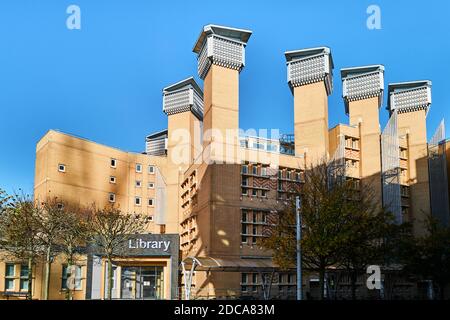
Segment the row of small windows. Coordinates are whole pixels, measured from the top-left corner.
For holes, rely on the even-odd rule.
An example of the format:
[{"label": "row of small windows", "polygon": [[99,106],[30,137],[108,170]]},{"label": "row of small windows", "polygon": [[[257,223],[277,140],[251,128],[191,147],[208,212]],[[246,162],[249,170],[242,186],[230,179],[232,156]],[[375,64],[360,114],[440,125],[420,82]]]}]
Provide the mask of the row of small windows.
[{"label": "row of small windows", "polygon": [[[136,206],[141,206],[142,204],[142,198],[138,196],[136,196],[134,201]],[[116,194],[114,193],[109,193],[109,202],[114,203],[116,200]],[[153,198],[148,198],[147,201],[147,205],[151,207],[153,207],[155,204],[155,199]]]},{"label": "row of small windows", "polygon": [[[28,277],[29,275],[29,269],[27,264],[22,264],[6,263],[5,268],[5,291],[15,291],[15,284],[16,280],[19,280],[19,291],[28,291],[29,283]],[[74,270],[75,275],[75,279],[74,290],[82,290],[82,272],[81,266],[71,266]],[[70,274],[67,265],[62,265],[61,287],[62,291],[67,289],[67,281]],[[16,270],[20,268],[20,271],[18,272],[18,276],[16,276]]]},{"label": "row of small windows", "polygon": [[[58,164],[58,171],[61,172],[65,172],[66,170],[66,165],[64,164]],[[154,174],[155,172],[155,166],[151,165],[149,165],[148,168],[148,173],[150,174]],[[136,172],[138,173],[142,173],[142,165],[140,164],[136,164],[135,169]],[[115,159],[111,159],[111,166],[112,168],[116,168],[117,166],[117,160]]]},{"label": "row of small windows", "polygon": [[[135,187],[139,188],[142,187],[142,181],[140,180],[136,180],[135,183]],[[117,180],[115,176],[110,176],[110,183],[115,185]],[[148,182],[147,187],[149,189],[154,189],[155,187],[155,186],[154,182]]]}]

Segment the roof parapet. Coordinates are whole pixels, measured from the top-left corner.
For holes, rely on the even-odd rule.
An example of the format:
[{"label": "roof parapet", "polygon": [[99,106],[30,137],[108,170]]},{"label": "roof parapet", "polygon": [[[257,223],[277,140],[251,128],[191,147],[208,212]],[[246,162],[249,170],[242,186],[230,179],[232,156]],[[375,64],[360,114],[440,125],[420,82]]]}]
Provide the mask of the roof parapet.
[{"label": "roof parapet", "polygon": [[205,78],[212,64],[214,64],[229,68],[240,72],[245,65],[245,47],[253,31],[209,24],[203,27],[198,39],[194,45],[193,52],[197,54],[198,64],[198,73],[201,79]]},{"label": "roof parapet", "polygon": [[290,51],[285,52],[286,63],[287,67],[287,81],[292,92],[294,87],[306,85],[312,83],[323,81],[324,82],[328,96],[332,93],[333,86],[332,81],[332,74],[334,66],[330,48],[326,47],[319,47],[315,48],[312,48]]},{"label": "roof parapet", "polygon": [[344,100],[346,114],[349,114],[349,103],[353,101],[361,100],[376,97],[378,97],[378,107],[380,108],[383,102],[384,84],[384,71],[385,69],[383,65],[368,65],[370,66],[365,66],[346,68],[341,69],[341,77],[343,84],[343,91],[342,95]]},{"label": "roof parapet", "polygon": [[203,120],[203,92],[192,76],[186,79],[164,88],[163,91],[163,111],[168,115],[189,111],[191,111],[199,120]]},{"label": "roof parapet", "polygon": [[432,82],[428,80],[422,80],[418,81],[397,83],[391,83],[388,87],[388,94],[389,96],[387,108],[391,114],[395,109],[399,113],[412,112],[422,110],[428,111],[432,102],[431,93]]}]

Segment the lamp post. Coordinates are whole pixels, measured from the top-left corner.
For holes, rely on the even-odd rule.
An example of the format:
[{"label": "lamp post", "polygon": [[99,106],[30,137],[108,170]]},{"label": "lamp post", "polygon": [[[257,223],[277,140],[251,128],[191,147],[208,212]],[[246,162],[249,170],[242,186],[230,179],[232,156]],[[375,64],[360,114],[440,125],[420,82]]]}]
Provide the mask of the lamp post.
[{"label": "lamp post", "polygon": [[300,210],[300,198],[298,195],[296,198],[296,238],[297,244],[296,242],[297,264],[297,300],[302,300],[302,269],[301,262],[302,264],[301,253],[301,242],[300,244],[301,238],[302,226]]}]

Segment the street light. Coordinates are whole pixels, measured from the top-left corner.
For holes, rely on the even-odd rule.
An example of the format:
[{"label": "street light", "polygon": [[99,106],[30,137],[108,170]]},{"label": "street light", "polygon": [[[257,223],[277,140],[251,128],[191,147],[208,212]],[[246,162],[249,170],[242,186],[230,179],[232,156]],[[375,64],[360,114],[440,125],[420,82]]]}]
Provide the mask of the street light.
[{"label": "street light", "polygon": [[296,237],[297,245],[296,243],[297,263],[297,300],[302,300],[302,269],[301,262],[302,264],[301,251],[301,238],[302,226],[300,210],[300,198],[298,195],[296,198]]}]

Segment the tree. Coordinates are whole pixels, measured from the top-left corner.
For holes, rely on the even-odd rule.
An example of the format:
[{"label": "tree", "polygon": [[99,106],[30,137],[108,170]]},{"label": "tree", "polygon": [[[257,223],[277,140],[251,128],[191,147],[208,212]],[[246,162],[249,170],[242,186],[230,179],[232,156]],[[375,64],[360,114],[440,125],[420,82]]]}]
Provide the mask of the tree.
[{"label": "tree", "polygon": [[42,246],[39,240],[39,230],[37,220],[37,209],[33,201],[24,195],[13,195],[11,202],[7,207],[3,209],[3,213],[0,217],[0,230],[1,237],[0,248],[8,254],[16,258],[28,262],[28,286],[27,299],[32,299],[33,267],[37,259],[42,253]]},{"label": "tree", "polygon": [[94,214],[91,215],[89,226],[92,233],[92,242],[96,247],[97,250],[106,258],[107,262],[108,278],[107,300],[112,299],[113,273],[112,267],[113,263],[113,259],[124,254],[125,247],[124,243],[128,240],[129,236],[134,234],[141,233],[145,230],[149,222],[148,217],[140,215],[123,213],[118,209],[112,206],[100,210],[94,209]]},{"label": "tree", "polygon": [[[64,212],[65,216],[64,223],[62,226],[61,232],[57,239],[58,247],[59,252],[63,254],[67,262],[67,270],[71,271],[78,258],[78,255],[82,253],[81,248],[85,247],[90,235],[88,223],[90,214],[89,210],[84,210],[77,205],[69,205],[64,202]],[[66,297],[67,301],[72,299],[72,292],[74,288],[74,284],[67,285]]]},{"label": "tree", "polygon": [[38,231],[38,240],[41,244],[45,257],[44,259],[45,263],[43,296],[43,300],[48,300],[50,278],[51,266],[55,256],[57,253],[56,248],[59,238],[64,231],[64,225],[67,219],[63,204],[56,198],[54,198],[41,203],[41,204],[36,207],[36,222]]},{"label": "tree", "polygon": [[[380,260],[386,248],[383,240],[389,230],[390,216],[378,207],[369,186],[365,186],[364,194],[350,182],[344,179],[343,168],[324,161],[315,166],[310,166],[305,173],[305,183],[295,190],[301,201],[300,212],[302,219],[302,238],[301,242],[303,267],[319,273],[320,298],[324,299],[326,270],[333,266],[345,268],[350,276],[352,287],[352,297],[356,297],[356,279],[369,263]],[[295,229],[296,213],[295,207],[293,203],[279,211],[275,225],[270,228],[269,237],[262,239],[262,246],[272,250],[274,262],[282,268],[295,267],[296,249],[296,233]]]},{"label": "tree", "polygon": [[359,200],[354,202],[351,214],[352,218],[348,222],[343,231],[338,260],[338,266],[345,269],[350,279],[352,299],[356,300],[356,283],[359,276],[365,273],[368,265],[383,265],[387,264],[394,253],[391,245],[392,241],[396,238],[399,231],[402,227],[394,224],[394,216],[375,205],[367,195],[360,195]]},{"label": "tree", "polygon": [[402,249],[403,249],[402,260],[404,264],[404,271],[409,274],[413,275],[424,280],[432,280],[436,286],[440,299],[444,299],[444,289],[450,282],[450,227],[441,225],[432,215],[429,215],[425,222],[427,233],[423,236],[415,238],[410,237],[408,242],[404,243]]}]

